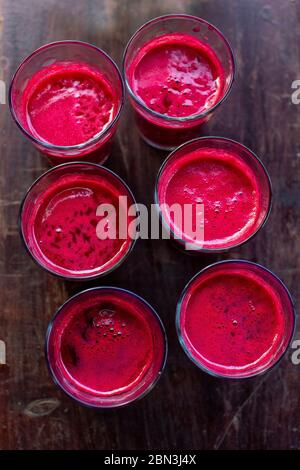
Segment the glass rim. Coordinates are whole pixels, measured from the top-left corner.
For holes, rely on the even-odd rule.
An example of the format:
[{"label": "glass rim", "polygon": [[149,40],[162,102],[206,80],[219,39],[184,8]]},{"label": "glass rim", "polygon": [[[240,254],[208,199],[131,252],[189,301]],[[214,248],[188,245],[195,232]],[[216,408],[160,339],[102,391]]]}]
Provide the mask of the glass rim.
[{"label": "glass rim", "polygon": [[52,167],[37,177],[24,194],[19,210],[18,217],[18,228],[22,242],[27,252],[35,263],[41,268],[47,272],[61,279],[72,281],[87,281],[103,277],[109,274],[119,267],[127,258],[133,249],[138,239],[138,235],[137,231],[134,238],[132,238],[129,247],[122,257],[113,266],[101,273],[96,273],[91,275],[81,276],[70,276],[58,273],[41,263],[32,253],[25,239],[23,228],[22,218],[24,206],[27,199],[33,189],[43,178],[48,176],[52,172],[63,167],[69,167],[81,165],[90,167],[94,167],[97,169],[101,169],[108,174],[116,178],[124,187],[128,192],[129,195],[132,199],[133,204],[138,208],[134,195],[129,187],[122,178],[113,171],[101,165],[91,162],[77,161],[67,162]]},{"label": "glass rim", "polygon": [[[60,41],[55,41],[42,45],[27,56],[22,60],[12,77],[8,92],[8,102],[10,111],[14,121],[25,136],[29,138],[33,143],[49,150],[58,151],[85,150],[84,149],[98,142],[115,124],[119,118],[124,105],[125,86],[122,75],[117,65],[110,55],[100,48],[93,44],[84,41],[76,40],[62,40]],[[15,112],[12,95],[15,81],[19,72],[26,63],[38,53],[51,47],[54,47],[67,44],[72,44],[90,48],[104,56],[111,64],[117,73],[121,88],[121,94],[117,113],[107,127],[90,139],[79,144],[66,146],[52,144],[49,142],[41,140],[26,130],[18,118]]]},{"label": "glass rim", "polygon": [[[164,372],[166,365],[168,354],[168,340],[164,324],[161,319],[156,310],[149,302],[139,295],[127,289],[110,285],[108,286],[99,286],[86,289],[75,294],[69,298],[58,308],[48,324],[45,336],[44,351],[47,366],[53,381],[65,394],[80,404],[88,408],[99,409],[108,409],[121,408],[137,401],[145,397],[155,386]],[[50,337],[52,331],[56,320],[63,310],[68,304],[74,302],[79,297],[93,291],[101,291],[106,290],[121,292],[133,297],[147,307],[159,325],[163,340],[164,346],[163,356],[161,365],[153,381],[151,381],[142,394],[141,394],[134,398],[119,404],[113,405],[98,405],[85,402],[75,397],[70,392],[66,391],[58,380],[51,366],[48,353]]]},{"label": "glass rim", "polygon": [[[297,321],[297,314],[294,300],[289,290],[285,284],[273,271],[258,263],[243,259],[230,259],[228,260],[223,260],[212,263],[202,269],[192,276],[192,277],[185,286],[181,294],[176,306],[175,325],[178,339],[181,346],[188,358],[202,371],[217,379],[238,380],[250,379],[268,373],[280,363],[291,344],[296,331]],[[188,290],[196,279],[215,267],[222,265],[229,265],[232,264],[240,264],[253,266],[268,274],[279,283],[286,293],[291,306],[292,318],[293,326],[286,347],[283,352],[281,352],[275,362],[265,369],[246,376],[242,376],[238,375],[234,376],[230,375],[225,375],[221,373],[215,372],[202,364],[195,358],[187,348],[180,324],[181,310],[182,304],[186,294],[187,294]]]},{"label": "glass rim", "polygon": [[270,216],[273,203],[273,191],[270,176],[262,160],[249,148],[245,145],[233,139],[219,136],[203,136],[192,139],[182,144],[173,150],[164,160],[159,170],[156,178],[154,196],[154,201],[158,210],[160,219],[165,229],[169,230],[173,239],[181,245],[185,245],[188,241],[178,237],[166,220],[161,210],[158,195],[159,184],[160,178],[167,164],[179,150],[193,143],[205,141],[218,141],[232,144],[249,152],[251,155],[259,165],[267,179],[269,195],[268,208],[260,224],[254,232],[245,239],[228,247],[213,248],[197,247],[193,248],[193,253],[223,253],[241,246],[243,245],[255,237],[260,230],[265,226]]},{"label": "glass rim", "polygon": [[[164,15],[154,18],[140,26],[130,38],[124,50],[122,64],[122,69],[123,79],[127,90],[131,98],[145,111],[155,117],[170,122],[178,123],[187,122],[192,122],[204,118],[210,114],[226,100],[230,92],[236,76],[236,60],[231,46],[229,42],[220,30],[216,26],[201,18],[193,15],[183,14],[170,14]],[[153,24],[165,20],[177,18],[180,19],[195,20],[202,24],[204,24],[220,36],[227,48],[231,60],[232,68],[232,72],[228,88],[223,96],[212,106],[207,110],[201,113],[181,117],[171,116],[157,112],[147,106],[133,91],[127,79],[127,75],[125,69],[125,63],[128,51],[130,46],[133,42],[144,29]]]}]

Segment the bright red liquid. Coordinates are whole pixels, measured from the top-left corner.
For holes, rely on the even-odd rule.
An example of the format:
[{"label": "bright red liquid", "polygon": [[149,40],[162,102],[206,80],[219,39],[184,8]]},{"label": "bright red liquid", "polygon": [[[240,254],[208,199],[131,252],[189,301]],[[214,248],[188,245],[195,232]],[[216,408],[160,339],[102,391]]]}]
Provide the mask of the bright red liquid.
[{"label": "bright red liquid", "polygon": [[108,299],[104,303],[85,311],[71,320],[62,336],[62,360],[69,374],[80,384],[98,392],[113,394],[135,386],[136,382],[140,381],[148,370],[152,362],[154,352],[151,331],[148,324],[139,313],[128,310],[128,306],[124,308]]},{"label": "bright red liquid", "polygon": [[[23,229],[27,243],[41,264],[55,273],[73,277],[79,277],[100,274],[115,266],[129,250],[133,241],[129,236],[128,231],[124,239],[119,238],[118,218],[119,214],[118,210],[122,211],[122,216],[129,222],[126,203],[122,202],[119,210],[119,196],[127,196],[127,206],[133,205],[133,200],[125,188],[117,185],[108,176],[92,175],[88,175],[80,171],[59,177],[48,186],[39,196],[27,220],[22,218]],[[114,205],[117,217],[115,221],[113,214],[106,216],[105,226],[115,226],[116,239],[99,239],[96,232],[97,224],[104,219],[96,215],[97,208],[101,204],[109,204]]]},{"label": "bright red liquid", "polygon": [[149,108],[161,114],[176,117],[188,116],[201,113],[213,106],[218,99],[223,87],[223,70],[220,63],[212,49],[192,36],[181,34],[170,34],[155,39],[143,46],[136,56],[131,67],[131,85],[134,92]]},{"label": "bright red liquid", "polygon": [[[158,197],[160,205],[164,203],[170,206],[176,203],[183,208],[183,204],[204,204],[204,248],[226,248],[244,241],[254,233],[259,223],[261,211],[261,198],[259,184],[254,173],[246,163],[236,155],[221,149],[202,148],[170,160],[160,177],[158,188]],[[163,208],[163,216],[176,234],[180,236],[180,232],[174,221],[174,216],[169,210]],[[185,241],[192,242],[188,234],[183,233],[182,237]]]},{"label": "bright red liquid", "polygon": [[163,364],[165,352],[165,342],[160,323],[147,306],[133,295],[113,288],[105,288],[97,293],[91,292],[78,297],[75,303],[66,306],[54,322],[50,336],[48,354],[50,365],[63,382],[63,388],[67,385],[67,391],[71,390],[74,397],[91,403],[95,397],[100,399],[102,406],[108,398],[111,406],[115,399],[121,402],[137,398],[156,379]]},{"label": "bright red liquid", "polygon": [[22,95],[21,108],[21,115],[28,131],[41,140],[57,146],[70,146],[84,143],[105,129],[117,113],[118,99],[111,86],[102,73],[84,63],[60,62],[43,68],[31,77]]},{"label": "bright red liquid", "polygon": [[283,340],[287,326],[285,317],[288,313],[284,311],[281,301],[280,296],[272,286],[256,273],[235,267],[230,270],[225,270],[221,268],[215,270],[211,269],[202,275],[198,276],[188,289],[182,304],[180,322],[182,334],[188,348],[192,355],[200,364],[213,372],[225,375],[247,375],[254,371],[257,372],[271,365],[278,357],[278,353],[283,347]]},{"label": "bright red liquid", "polygon": [[[212,48],[194,37],[187,34],[173,33],[156,38],[147,43],[138,51],[129,68],[128,75],[129,84],[135,95],[149,108],[161,114],[179,118],[201,114],[210,109],[222,97],[225,84],[224,71],[221,63]],[[185,122],[177,123],[160,120],[136,108],[139,127],[144,137],[158,145],[167,146],[174,146],[197,135],[203,119],[197,119],[193,122]]]}]

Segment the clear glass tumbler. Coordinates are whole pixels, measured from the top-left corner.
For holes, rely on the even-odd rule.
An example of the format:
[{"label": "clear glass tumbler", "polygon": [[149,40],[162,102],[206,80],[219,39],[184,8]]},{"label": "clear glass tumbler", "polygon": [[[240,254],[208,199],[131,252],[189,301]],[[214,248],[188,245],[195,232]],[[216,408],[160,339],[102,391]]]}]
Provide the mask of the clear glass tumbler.
[{"label": "clear glass tumbler", "polygon": [[143,299],[130,291],[114,287],[97,287],[77,294],[62,305],[49,325],[46,337],[46,357],[50,372],[56,384],[66,393],[80,404],[97,408],[111,408],[123,406],[143,397],[152,389],[160,377],[165,367],[167,354],[167,339],[163,324],[155,310]]},{"label": "clear glass tumbler", "polygon": [[[188,142],[173,151],[162,164],[157,177],[155,191],[155,202],[164,228],[176,245],[186,250],[191,250],[195,253],[200,252],[215,253],[225,251],[239,246],[253,238],[265,224],[270,214],[272,203],[272,192],[271,181],[267,171],[261,160],[249,149],[240,143],[223,137],[202,137]],[[177,204],[180,211],[177,217],[173,209]],[[194,227],[201,227],[197,231]],[[189,206],[192,210],[188,213]]]},{"label": "clear glass tumbler", "polygon": [[38,178],[29,189],[24,198],[20,209],[19,222],[21,237],[27,250],[37,264],[49,272],[65,279],[80,280],[88,280],[108,274],[122,264],[133,248],[137,235],[134,225],[130,223],[134,219],[129,212],[130,207],[134,213],[136,206],[134,198],[130,190],[123,180],[110,170],[100,165],[88,162],[71,162],[52,168]]},{"label": "clear glass tumbler", "polygon": [[[154,19],[143,25],[132,37],[128,43],[125,52],[123,62],[123,75],[131,104],[135,112],[135,116],[138,129],[143,139],[152,146],[166,150],[171,150],[186,141],[199,136],[201,125],[211,117],[214,110],[225,100],[229,93],[234,80],[235,70],[235,64],[232,50],[228,42],[220,31],[215,27],[201,18],[188,15],[171,14]],[[139,95],[135,89],[136,78],[135,73],[139,64],[139,55],[155,41],[159,47],[176,34],[182,37],[182,47],[186,49],[186,44],[190,42],[199,46],[209,62],[215,62],[220,73],[218,78],[212,77],[219,88],[218,94],[204,109],[189,115],[172,115],[153,108],[151,102],[147,103]],[[168,79],[175,78],[166,87],[158,86],[157,91],[153,91],[155,100],[160,93],[165,103],[171,96],[177,95],[181,99],[180,95],[188,92],[188,99],[181,105],[181,109],[195,100],[195,93],[187,90],[189,86],[199,80],[200,85],[197,89],[197,93],[204,96],[202,80],[206,73],[197,62],[197,58],[192,58],[187,66],[188,57],[184,57],[181,64],[178,58],[178,51],[175,50],[171,65],[173,69]],[[144,75],[146,87],[150,87],[153,73],[162,68],[159,63],[154,66],[148,64]],[[184,83],[184,90],[177,87]],[[148,56],[152,54],[151,49]]]},{"label": "clear glass tumbler", "polygon": [[258,264],[243,260],[230,260],[215,263],[205,268],[194,276],[184,289],[177,306],[176,321],[177,331],[180,343],[188,357],[202,370],[216,377],[240,379],[259,375],[268,371],[280,361],[291,343],[295,329],[296,321],[296,314],[292,298],[287,288],[279,278],[266,268]]},{"label": "clear glass tumbler", "polygon": [[[72,161],[89,161],[99,163],[103,163],[110,154],[114,135],[117,129],[118,122],[123,105],[124,89],[122,77],[115,63],[105,52],[93,45],[78,41],[59,41],[42,46],[31,54],[21,63],[13,77],[9,93],[9,102],[11,113],[18,126],[24,134],[49,160],[54,165]],[[59,114],[60,118],[47,121],[48,133],[53,136],[58,131],[63,135],[68,117],[71,113],[75,123],[85,122],[82,138],[79,143],[70,145],[58,144],[51,142],[51,137],[46,139],[37,132],[29,117],[29,110],[32,105],[32,95],[43,113],[39,118],[41,123],[43,115],[49,117],[49,107],[57,113],[60,103],[68,103],[67,111],[62,110]],[[92,80],[101,78],[102,84],[105,90],[110,89],[109,94],[114,103],[113,110],[109,111],[102,124],[104,109],[102,90]],[[81,79],[88,73],[84,88]],[[74,99],[72,113],[70,111],[70,99]],[[78,131],[74,130],[75,138],[78,137]],[[48,100],[41,104],[45,96]],[[31,115],[34,116],[34,108]]]}]

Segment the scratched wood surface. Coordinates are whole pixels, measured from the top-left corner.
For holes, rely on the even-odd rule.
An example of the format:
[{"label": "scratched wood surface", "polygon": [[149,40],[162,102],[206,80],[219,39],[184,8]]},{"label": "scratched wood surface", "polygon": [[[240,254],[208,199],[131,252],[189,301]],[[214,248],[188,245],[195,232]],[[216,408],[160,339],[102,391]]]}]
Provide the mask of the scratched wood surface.
[{"label": "scratched wood surface", "polygon": [[[237,59],[238,75],[231,96],[203,130],[203,134],[227,136],[241,141],[260,155],[270,172],[274,188],[274,206],[268,224],[258,236],[246,245],[223,256],[189,256],[174,249],[168,241],[140,241],[124,265],[105,279],[91,283],[63,282],[36,267],[23,249],[18,233],[17,218],[20,201],[28,186],[47,168],[47,164],[24,138],[11,120],[8,105],[0,105],[0,283],[0,337],[7,345],[7,365],[0,365],[0,449],[300,449],[300,367],[291,363],[291,349],[279,367],[263,377],[246,381],[228,381],[211,378],[198,370],[186,357],[178,344],[174,324],[174,313],[177,300],[185,284],[199,269],[216,260],[239,257],[259,262],[276,272],[286,282],[298,304],[300,299],[299,260],[300,170],[300,107],[291,103],[291,82],[300,78],[300,0],[81,0],[0,0],[0,78],[8,84],[13,72],[24,57],[42,44],[56,40],[77,39],[94,43],[108,52],[120,64],[123,50],[130,36],[138,26],[153,17],[172,12],[183,12],[197,15],[217,25],[232,43]],[[55,310],[71,295],[85,288],[102,284],[115,285],[130,289],[146,298],[159,312],[167,328],[170,349],[166,372],[153,392],[135,405],[115,411],[98,412],[80,407],[61,393],[51,381],[46,368],[43,351],[45,329]],[[156,174],[165,154],[150,148],[138,136],[127,104],[112,156],[106,165],[121,175],[131,187],[139,202],[151,203]]]}]

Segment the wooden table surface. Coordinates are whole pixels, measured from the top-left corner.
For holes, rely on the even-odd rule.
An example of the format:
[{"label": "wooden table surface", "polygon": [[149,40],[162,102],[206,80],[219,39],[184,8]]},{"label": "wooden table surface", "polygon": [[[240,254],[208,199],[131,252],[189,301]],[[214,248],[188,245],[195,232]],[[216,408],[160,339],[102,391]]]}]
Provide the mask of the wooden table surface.
[{"label": "wooden table surface", "polygon": [[[0,0],[0,77],[8,84],[15,69],[24,57],[42,44],[56,40],[77,39],[93,43],[107,51],[120,64],[124,48],[131,34],[145,21],[165,13],[182,12],[197,15],[213,23],[222,30],[232,44],[237,60],[237,78],[230,96],[203,130],[203,135],[218,135],[233,138],[247,145],[260,156],[270,172],[274,189],[274,204],[269,222],[255,239],[242,247],[220,256],[207,255],[191,256],[178,252],[167,240],[139,241],[134,251],[123,265],[105,279],[90,283],[64,282],[44,272],[33,263],[21,244],[17,224],[19,204],[27,188],[47,167],[47,163],[23,136],[12,121],[7,105],[0,105],[0,282],[0,337],[7,345],[7,365],[0,365],[0,449],[11,449],[289,449],[300,448],[300,366],[292,365],[290,349],[278,368],[256,379],[237,381],[215,379],[201,372],[187,359],[178,342],[174,325],[175,306],[185,283],[202,267],[220,259],[243,258],[261,263],[279,275],[291,291],[296,301],[300,301],[299,255],[300,177],[300,107],[291,102],[291,83],[300,77],[300,0],[111,0]],[[169,354],[166,371],[154,390],[140,402],[119,410],[102,412],[80,407],[58,390],[49,377],[43,354],[45,330],[54,312],[69,296],[88,287],[107,284],[127,288],[143,296],[157,309],[166,326],[169,342]],[[130,186],[139,202],[151,203],[156,174],[166,154],[148,147],[138,136],[128,104],[124,112],[112,155],[106,165],[121,175]]]}]

